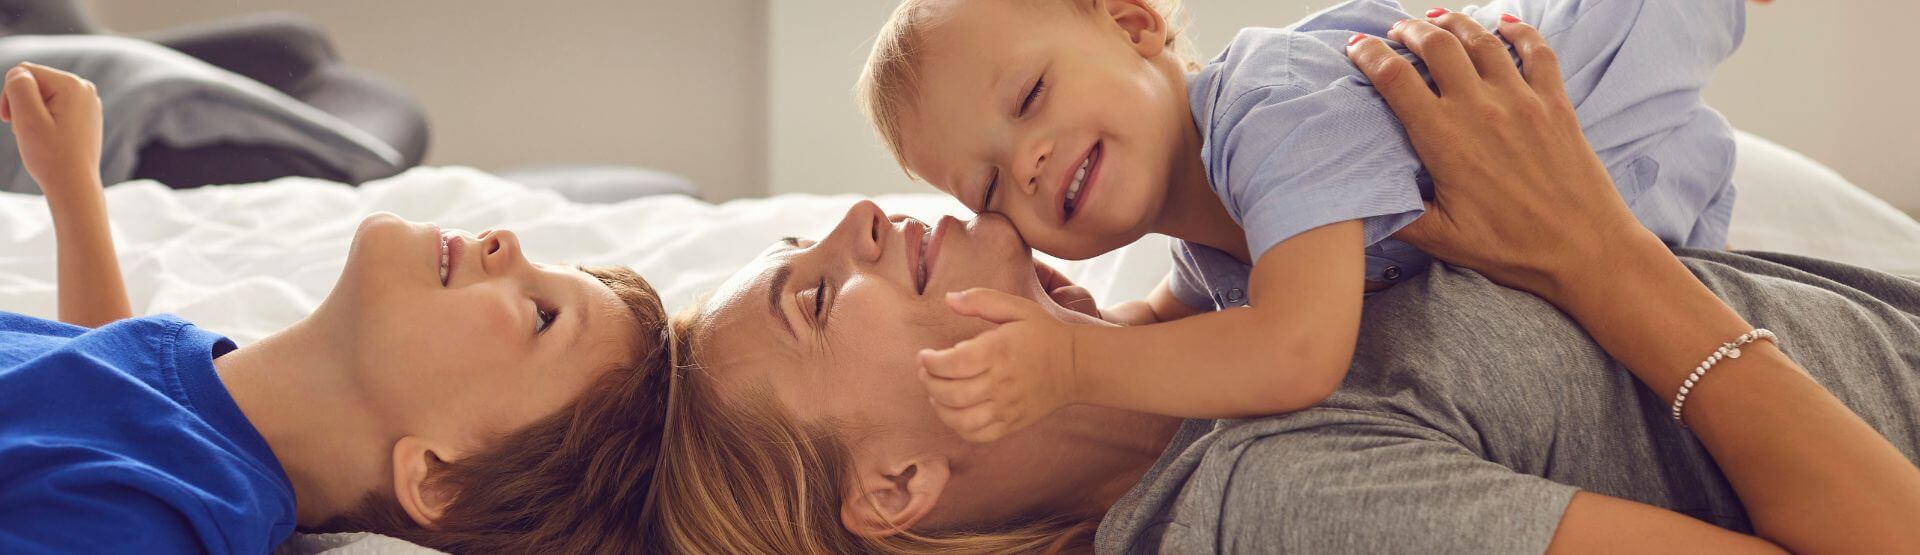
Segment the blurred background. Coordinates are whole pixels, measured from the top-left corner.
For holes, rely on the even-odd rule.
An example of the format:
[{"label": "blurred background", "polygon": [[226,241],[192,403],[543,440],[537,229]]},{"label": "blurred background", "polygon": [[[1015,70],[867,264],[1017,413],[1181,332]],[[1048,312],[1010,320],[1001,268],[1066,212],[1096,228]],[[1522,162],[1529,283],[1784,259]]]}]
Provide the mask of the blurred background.
[{"label": "blurred background", "polygon": [[[79,0],[86,17],[109,32],[137,34],[262,12],[295,12],[323,28],[343,63],[391,82],[415,98],[431,124],[432,141],[423,163],[500,170],[554,163],[609,164],[659,169],[686,177],[711,201],[786,193],[872,193],[916,191],[877,143],[852,102],[850,90],[875,32],[894,4],[893,0],[563,0],[548,2],[493,0]],[[1861,22],[1899,22],[1912,0],[1854,0],[1837,6],[1805,0],[1779,0],[1775,5],[1751,6],[1745,44],[1717,76],[1706,96],[1737,126],[1807,154],[1909,213],[1920,213],[1920,109],[1913,104],[1920,77],[1902,34],[1868,29]],[[1189,0],[1192,34],[1205,56],[1217,51],[1241,26],[1282,25],[1337,2],[1330,0]],[[1456,9],[1467,2],[1437,2]]]}]

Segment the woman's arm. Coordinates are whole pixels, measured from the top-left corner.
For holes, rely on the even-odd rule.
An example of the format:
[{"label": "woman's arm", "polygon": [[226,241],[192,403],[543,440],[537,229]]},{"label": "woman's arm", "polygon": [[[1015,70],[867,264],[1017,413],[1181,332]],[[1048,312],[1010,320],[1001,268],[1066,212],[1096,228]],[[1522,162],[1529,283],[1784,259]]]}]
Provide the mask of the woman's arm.
[{"label": "woman's arm", "polygon": [[25,62],[6,72],[4,95],[0,97],[0,120],[11,124],[24,166],[42,189],[52,215],[57,243],[58,306],[60,321],[94,328],[132,315],[112,240],[99,169],[101,134],[101,106],[93,84],[71,73]]},{"label": "woman's arm", "polygon": [[[1714,295],[1632,218],[1582,134],[1561,84],[1557,61],[1535,29],[1511,19],[1498,30],[1521,56],[1526,76],[1515,70],[1500,40],[1463,15],[1449,14],[1433,20],[1401,23],[1389,36],[1407,44],[1427,62],[1439,92],[1429,89],[1413,68],[1376,39],[1357,40],[1351,55],[1400,116],[1437,185],[1427,216],[1397,235],[1442,259],[1478,270],[1497,282],[1536,293],[1570,314],[1597,342],[1651,388],[1671,398],[1694,367],[1715,350],[1753,327]],[[1762,542],[1651,506],[1583,492],[1567,509],[1551,546],[1557,551],[1778,547],[1793,551],[1894,552],[1920,546],[1920,469],[1768,342],[1743,347],[1744,357],[1723,360],[1687,394],[1685,419],[1737,491]]]}]

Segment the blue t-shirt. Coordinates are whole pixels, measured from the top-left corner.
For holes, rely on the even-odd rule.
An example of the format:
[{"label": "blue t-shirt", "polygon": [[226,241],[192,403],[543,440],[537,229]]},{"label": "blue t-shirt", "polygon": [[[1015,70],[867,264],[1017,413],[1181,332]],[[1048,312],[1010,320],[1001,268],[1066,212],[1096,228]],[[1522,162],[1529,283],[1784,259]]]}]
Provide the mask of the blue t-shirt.
[{"label": "blue t-shirt", "polygon": [[[1311,16],[1285,29],[1248,28],[1189,81],[1189,103],[1203,138],[1202,155],[1213,190],[1244,231],[1253,260],[1278,243],[1315,227],[1354,219],[1363,222],[1368,280],[1393,283],[1424,271],[1431,261],[1424,253],[1387,237],[1418,217],[1432,186],[1393,112],[1346,55],[1346,42],[1355,31],[1384,37],[1393,23],[1409,16],[1392,0],[1352,0]],[[1558,55],[1565,87],[1585,133],[1629,206],[1642,223],[1669,244],[1698,248],[1723,249],[1732,212],[1734,144],[1731,125],[1703,103],[1700,92],[1719,63],[1734,52],[1744,32],[1744,0],[1496,0],[1464,11],[1492,30],[1501,12],[1510,12],[1536,26]],[[1175,269],[1168,283],[1177,298],[1198,310],[1245,305],[1249,265],[1206,246],[1173,241]],[[1418,59],[1399,50],[1424,70]]]},{"label": "blue t-shirt", "polygon": [[231,341],[170,315],[127,319],[92,330],[0,311],[0,553],[267,553],[288,537],[296,525],[294,492],[276,457],[227,392],[213,367],[213,359],[236,348]]}]

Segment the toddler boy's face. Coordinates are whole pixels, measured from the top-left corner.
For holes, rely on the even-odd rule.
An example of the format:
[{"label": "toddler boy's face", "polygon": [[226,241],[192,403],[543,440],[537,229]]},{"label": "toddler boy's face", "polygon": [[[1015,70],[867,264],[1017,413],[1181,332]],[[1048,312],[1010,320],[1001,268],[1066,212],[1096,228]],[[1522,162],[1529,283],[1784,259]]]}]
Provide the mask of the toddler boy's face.
[{"label": "toddler boy's face", "polygon": [[1069,2],[953,1],[942,6],[919,54],[917,95],[903,111],[902,154],[908,169],[977,212],[997,212],[1010,219],[1030,246],[1061,258],[1084,259],[1116,249],[1142,237],[1155,223],[1175,168],[1198,163],[1198,148],[1179,64],[1159,49],[1136,45],[1133,26],[1159,21],[1148,9],[1127,1],[1105,1],[1094,14],[1077,11]]}]

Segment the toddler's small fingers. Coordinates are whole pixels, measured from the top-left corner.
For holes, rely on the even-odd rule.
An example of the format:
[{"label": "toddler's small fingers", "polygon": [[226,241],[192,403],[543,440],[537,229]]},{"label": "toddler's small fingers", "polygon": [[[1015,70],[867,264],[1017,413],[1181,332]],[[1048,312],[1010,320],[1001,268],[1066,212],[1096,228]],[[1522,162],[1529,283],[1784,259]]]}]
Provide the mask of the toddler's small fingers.
[{"label": "toddler's small fingers", "polygon": [[976,353],[979,345],[975,340],[969,340],[949,349],[937,351],[924,348],[918,355],[922,367],[931,378],[954,380],[971,378],[984,372],[986,366]]}]

